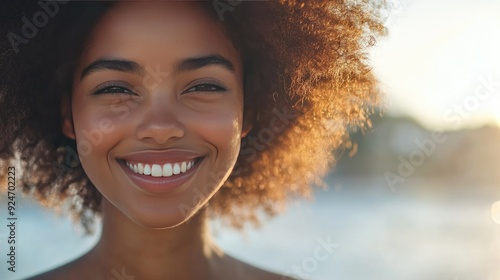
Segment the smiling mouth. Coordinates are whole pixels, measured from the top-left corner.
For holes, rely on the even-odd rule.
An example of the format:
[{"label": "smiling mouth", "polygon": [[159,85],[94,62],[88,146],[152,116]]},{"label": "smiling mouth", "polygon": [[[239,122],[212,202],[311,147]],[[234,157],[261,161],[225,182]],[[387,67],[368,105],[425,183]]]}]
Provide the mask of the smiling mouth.
[{"label": "smiling mouth", "polygon": [[122,161],[133,173],[154,177],[170,177],[178,175],[184,173],[188,171],[199,162],[201,161],[202,157],[198,157],[200,158],[196,158],[184,161],[177,162],[171,163],[165,163],[161,164],[157,163],[150,163],[134,162],[123,160]]}]

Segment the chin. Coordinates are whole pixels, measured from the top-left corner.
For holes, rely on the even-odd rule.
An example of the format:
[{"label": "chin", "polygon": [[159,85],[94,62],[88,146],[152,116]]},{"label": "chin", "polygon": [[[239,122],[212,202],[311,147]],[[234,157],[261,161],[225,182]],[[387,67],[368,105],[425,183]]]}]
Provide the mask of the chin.
[{"label": "chin", "polygon": [[174,209],[171,211],[136,211],[131,215],[127,215],[130,220],[139,225],[146,228],[151,229],[160,230],[165,229],[169,229],[181,226],[184,224],[189,223],[189,220],[200,215],[200,207],[190,207],[192,208],[187,208],[182,211],[178,209]]}]

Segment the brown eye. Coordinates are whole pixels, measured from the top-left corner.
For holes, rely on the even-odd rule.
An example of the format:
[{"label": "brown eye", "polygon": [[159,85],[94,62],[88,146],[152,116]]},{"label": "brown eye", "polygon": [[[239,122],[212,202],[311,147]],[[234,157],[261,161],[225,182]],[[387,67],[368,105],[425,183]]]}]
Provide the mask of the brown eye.
[{"label": "brown eye", "polygon": [[110,94],[127,93],[133,93],[127,89],[126,89],[122,87],[114,86],[110,86],[112,87],[107,87],[96,92],[94,93],[97,94]]},{"label": "brown eye", "polygon": [[185,92],[226,92],[227,90],[227,89],[218,85],[214,84],[207,83],[203,83],[192,87]]},{"label": "brown eye", "polygon": [[127,85],[110,83],[106,83],[98,88],[93,92],[94,95],[107,94],[135,94]]}]

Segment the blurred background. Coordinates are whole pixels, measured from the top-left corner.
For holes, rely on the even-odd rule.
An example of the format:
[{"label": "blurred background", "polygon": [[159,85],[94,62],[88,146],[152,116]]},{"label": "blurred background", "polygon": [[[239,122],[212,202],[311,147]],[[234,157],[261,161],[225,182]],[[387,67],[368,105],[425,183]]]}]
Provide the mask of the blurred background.
[{"label": "blurred background", "polygon": [[[213,222],[214,232],[218,244],[230,254],[258,266],[303,279],[348,280],[375,279],[500,280],[500,16],[500,0],[395,0],[390,2],[391,11],[385,15],[390,36],[380,39],[371,54],[372,63],[386,93],[385,112],[382,117],[374,115],[372,128],[367,131],[352,131],[352,136],[358,146],[358,153],[353,157],[344,155],[336,168],[327,176],[328,190],[317,190],[313,201],[293,201],[284,214],[268,221],[259,229],[250,229],[243,233],[228,230]],[[17,273],[7,272],[5,225],[0,232],[0,279],[20,279],[60,265],[82,254],[95,244],[98,234],[86,238],[76,230],[67,217],[58,217],[31,200],[18,197],[17,258]],[[0,221],[6,221],[6,194],[0,197]],[[319,257],[318,250],[325,254]]]}]

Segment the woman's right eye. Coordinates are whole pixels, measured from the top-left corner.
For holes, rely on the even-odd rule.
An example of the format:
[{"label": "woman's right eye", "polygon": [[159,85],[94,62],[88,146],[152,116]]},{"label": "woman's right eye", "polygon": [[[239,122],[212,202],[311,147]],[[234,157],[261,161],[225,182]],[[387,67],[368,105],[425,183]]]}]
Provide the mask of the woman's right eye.
[{"label": "woman's right eye", "polygon": [[94,91],[93,95],[106,94],[135,94],[135,93],[128,89],[122,86],[112,85],[108,86],[106,86],[98,89]]}]

